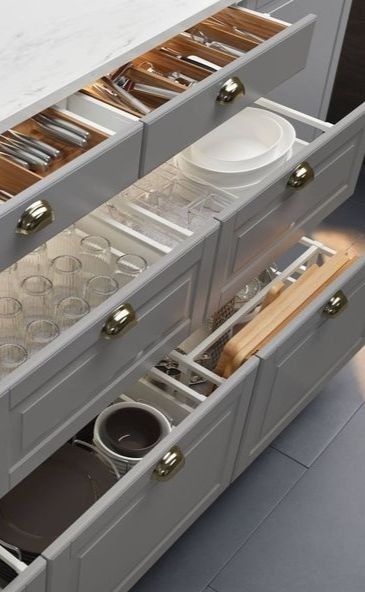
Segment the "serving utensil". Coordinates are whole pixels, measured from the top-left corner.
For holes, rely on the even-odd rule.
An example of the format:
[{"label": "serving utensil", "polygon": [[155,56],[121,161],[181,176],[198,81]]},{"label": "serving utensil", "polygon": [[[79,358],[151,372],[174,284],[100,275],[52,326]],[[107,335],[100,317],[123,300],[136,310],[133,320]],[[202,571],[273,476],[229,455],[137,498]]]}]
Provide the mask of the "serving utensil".
[{"label": "serving utensil", "polygon": [[233,57],[238,58],[243,56],[247,53],[232,46],[222,42],[210,39],[205,33],[199,30],[195,33],[194,31],[190,32],[184,32],[180,35],[185,36],[196,42],[201,44],[209,48],[215,49],[221,51],[230,55]]},{"label": "serving utensil", "polygon": [[192,54],[188,55],[184,55],[173,49],[165,46],[162,46],[158,48],[160,52],[180,60],[203,68],[211,72],[215,72],[221,69],[221,66],[207,60],[198,56]]},{"label": "serving utensil", "polygon": [[48,134],[68,144],[74,145],[83,148],[87,147],[88,140],[75,132],[54,122],[54,120],[42,114],[37,114],[32,118],[43,131]]}]

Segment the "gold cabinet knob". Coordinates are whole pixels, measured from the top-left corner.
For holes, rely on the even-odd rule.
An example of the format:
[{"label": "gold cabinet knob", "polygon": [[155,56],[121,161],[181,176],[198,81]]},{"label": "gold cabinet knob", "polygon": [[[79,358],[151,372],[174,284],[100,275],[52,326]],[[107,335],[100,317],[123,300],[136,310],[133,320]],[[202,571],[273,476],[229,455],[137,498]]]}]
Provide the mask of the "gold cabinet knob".
[{"label": "gold cabinet knob", "polygon": [[227,80],[222,86],[217,96],[216,101],[221,104],[230,103],[240,96],[244,96],[245,92],[245,89],[243,84],[238,77],[232,77]]},{"label": "gold cabinet knob", "polygon": [[133,308],[130,304],[123,304],[114,310],[105,322],[102,331],[102,335],[107,339],[113,339],[121,336],[136,323],[136,317],[135,312]]},{"label": "gold cabinet knob", "polygon": [[44,200],[37,200],[25,210],[18,221],[15,233],[27,236],[31,235],[43,229],[54,221],[54,213],[48,201]]},{"label": "gold cabinet knob", "polygon": [[337,315],[339,313],[345,308],[348,303],[348,299],[342,290],[339,290],[332,296],[323,309],[323,313],[330,318]]},{"label": "gold cabinet knob", "polygon": [[165,454],[156,466],[153,471],[151,477],[154,480],[162,481],[166,481],[170,479],[177,473],[182,469],[185,463],[185,458],[181,450],[178,446],[174,446]]},{"label": "gold cabinet knob", "polygon": [[315,178],[314,171],[308,162],[305,161],[298,165],[291,174],[288,180],[287,185],[294,189],[300,189],[306,185]]}]

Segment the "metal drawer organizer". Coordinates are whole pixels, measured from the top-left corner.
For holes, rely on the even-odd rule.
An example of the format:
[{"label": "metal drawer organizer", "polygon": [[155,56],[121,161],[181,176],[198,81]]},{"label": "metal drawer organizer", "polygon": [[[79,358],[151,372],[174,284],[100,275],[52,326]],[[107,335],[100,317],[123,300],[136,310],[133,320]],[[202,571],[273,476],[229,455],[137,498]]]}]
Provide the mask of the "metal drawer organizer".
[{"label": "metal drawer organizer", "polygon": [[[158,557],[283,428],[311,399],[324,380],[345,363],[365,341],[365,321],[358,323],[365,290],[365,260],[361,259],[341,275],[317,297],[266,346],[242,365],[229,379],[225,380],[200,363],[201,354],[257,308],[272,285],[267,285],[258,295],[244,305],[210,335],[205,324],[169,355],[181,369],[181,379],[177,380],[155,369],[133,386],[124,388],[122,397],[151,403],[164,412],[177,427],[101,498],[42,554],[46,560],[47,590],[57,592],[62,590],[99,592],[101,583],[109,590],[127,591]],[[318,242],[303,238],[301,245],[286,256],[288,266],[277,276],[289,285],[312,263],[335,253]],[[40,557],[8,586],[11,592],[24,589],[24,581],[28,581],[29,590],[44,590],[44,580],[40,575],[44,567]],[[348,299],[348,304],[341,314],[326,314],[329,300],[341,288]],[[290,367],[302,366],[301,387],[293,398]],[[208,397],[196,391],[197,380],[190,380],[196,376],[204,378],[216,388]],[[156,478],[169,451],[176,455],[170,480],[169,468],[165,467],[162,480]],[[315,359],[326,348],[323,367]],[[276,364],[282,366],[284,360],[284,374],[273,372]],[[336,333],[344,337],[343,341],[333,339]],[[274,424],[267,422],[267,418],[274,418]],[[123,561],[118,561],[122,549]],[[314,372],[308,373],[309,365]]]}]

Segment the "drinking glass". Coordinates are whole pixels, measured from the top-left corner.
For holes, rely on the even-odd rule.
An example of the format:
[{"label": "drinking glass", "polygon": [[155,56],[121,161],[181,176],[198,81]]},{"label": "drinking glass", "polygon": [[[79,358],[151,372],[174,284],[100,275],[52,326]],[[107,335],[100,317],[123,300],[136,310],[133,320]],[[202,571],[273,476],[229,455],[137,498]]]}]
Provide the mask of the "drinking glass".
[{"label": "drinking glass", "polygon": [[85,289],[85,300],[89,303],[90,308],[94,308],[100,304],[115,293],[118,289],[118,284],[116,280],[112,277],[107,275],[98,275],[90,278],[87,282]]},{"label": "drinking glass", "polygon": [[16,271],[19,283],[21,283],[27,276],[38,275],[42,275],[47,276],[49,267],[47,244],[44,243],[17,262],[17,267]]},{"label": "drinking glass", "polygon": [[48,258],[53,259],[59,255],[77,255],[80,249],[80,237],[77,233],[76,226],[73,224],[67,228],[66,228],[57,234],[47,242],[48,252]]},{"label": "drinking glass", "polygon": [[52,276],[56,300],[60,300],[69,296],[79,295],[81,290],[82,280],[81,272],[82,270],[82,262],[77,258],[70,255],[61,255],[52,260],[51,266]]},{"label": "drinking glass", "polygon": [[27,360],[28,356],[27,350],[19,344],[8,343],[0,345],[0,377],[2,378],[10,373]]},{"label": "drinking glass", "polygon": [[90,307],[88,303],[82,298],[75,296],[71,296],[63,299],[58,303],[56,315],[59,327],[61,331],[62,331],[70,327],[83,317],[90,312]]},{"label": "drinking glass", "polygon": [[0,297],[0,343],[12,343],[16,344],[23,341],[24,333],[24,327],[23,308],[20,301],[11,297]]},{"label": "drinking glass", "polygon": [[96,275],[108,275],[110,272],[112,256],[111,255],[111,246],[109,240],[103,237],[96,235],[90,235],[83,238],[80,243],[80,259],[82,263],[84,275],[85,273],[87,278]]},{"label": "drinking glass", "polygon": [[119,284],[119,286],[123,286],[135,277],[136,277],[145,270],[148,266],[147,261],[143,257],[136,254],[124,254],[117,259],[116,264],[116,269],[115,274]]},{"label": "drinking glass", "polygon": [[40,275],[34,275],[25,278],[22,282],[21,285],[24,314],[28,319],[33,320],[37,318],[52,318],[54,311],[54,290],[52,281],[47,277]]},{"label": "drinking glass", "polygon": [[59,336],[60,332],[58,325],[53,321],[46,319],[38,319],[28,323],[26,330],[26,346],[29,353],[31,355],[39,351]]},{"label": "drinking glass", "polygon": [[1,296],[14,296],[17,294],[18,284],[17,263],[0,272],[0,292]]}]

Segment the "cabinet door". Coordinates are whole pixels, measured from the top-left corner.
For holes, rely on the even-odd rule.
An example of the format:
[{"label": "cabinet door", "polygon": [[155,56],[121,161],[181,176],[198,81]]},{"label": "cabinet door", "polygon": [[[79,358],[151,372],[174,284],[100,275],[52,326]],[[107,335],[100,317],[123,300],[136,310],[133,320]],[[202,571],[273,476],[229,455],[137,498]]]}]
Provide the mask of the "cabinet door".
[{"label": "cabinet door", "polygon": [[[236,476],[285,428],[316,394],[324,382],[330,379],[365,343],[365,317],[364,313],[365,291],[365,258],[361,258],[335,280],[266,346],[261,349],[257,355],[261,361],[249,412],[246,432],[243,437],[235,471]],[[337,300],[338,308],[336,313],[335,303],[331,298],[335,296]],[[328,308],[332,306],[332,315]]]}]

